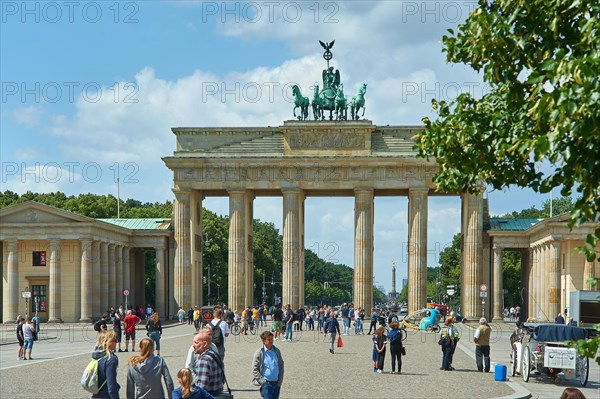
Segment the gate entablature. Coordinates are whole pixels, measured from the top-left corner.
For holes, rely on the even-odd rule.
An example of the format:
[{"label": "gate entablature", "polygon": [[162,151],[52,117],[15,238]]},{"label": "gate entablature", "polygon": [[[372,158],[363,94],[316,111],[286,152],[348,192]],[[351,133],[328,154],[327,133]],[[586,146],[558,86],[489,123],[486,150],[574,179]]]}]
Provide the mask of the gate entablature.
[{"label": "gate entablature", "polygon": [[370,186],[380,195],[405,195],[409,188],[429,188],[433,195],[434,187],[431,179],[438,169],[436,161],[417,158],[412,137],[420,126],[392,126],[378,127],[370,121],[287,121],[279,128],[172,128],[177,140],[177,150],[173,156],[163,158],[168,167],[173,170],[176,188],[184,190],[202,190],[220,194],[225,190],[235,187],[242,187],[269,195],[269,191],[292,187],[315,192],[324,190],[333,195],[346,195],[357,187]]}]

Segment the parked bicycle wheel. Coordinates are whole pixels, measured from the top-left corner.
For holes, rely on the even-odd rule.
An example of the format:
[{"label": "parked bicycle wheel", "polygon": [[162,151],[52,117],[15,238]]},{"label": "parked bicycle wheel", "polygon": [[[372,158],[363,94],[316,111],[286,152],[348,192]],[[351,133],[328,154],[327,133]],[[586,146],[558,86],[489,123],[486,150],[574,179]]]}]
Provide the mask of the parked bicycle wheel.
[{"label": "parked bicycle wheel", "polygon": [[231,333],[236,336],[240,334],[241,330],[241,328],[239,324],[236,323],[231,326]]}]

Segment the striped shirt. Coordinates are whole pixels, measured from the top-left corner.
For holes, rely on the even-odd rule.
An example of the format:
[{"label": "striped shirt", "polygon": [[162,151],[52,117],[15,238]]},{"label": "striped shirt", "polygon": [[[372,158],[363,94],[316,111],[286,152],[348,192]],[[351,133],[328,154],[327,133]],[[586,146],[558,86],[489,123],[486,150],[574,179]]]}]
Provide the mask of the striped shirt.
[{"label": "striped shirt", "polygon": [[208,349],[197,357],[194,369],[196,380],[196,384],[200,386],[214,396],[218,395],[223,391],[224,377],[222,366],[218,363],[219,355]]}]

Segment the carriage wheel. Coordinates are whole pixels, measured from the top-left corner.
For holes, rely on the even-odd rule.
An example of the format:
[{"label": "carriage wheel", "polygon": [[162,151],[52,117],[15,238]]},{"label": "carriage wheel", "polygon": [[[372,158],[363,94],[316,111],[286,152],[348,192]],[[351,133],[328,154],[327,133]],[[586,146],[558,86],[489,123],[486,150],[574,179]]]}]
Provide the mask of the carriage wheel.
[{"label": "carriage wheel", "polygon": [[522,374],[524,382],[528,382],[530,377],[530,373],[531,369],[530,370],[531,356],[531,351],[528,345],[524,349],[523,357],[522,362]]},{"label": "carriage wheel", "polygon": [[436,324],[436,325],[433,326],[432,329],[434,333],[439,333],[440,331],[440,326]]},{"label": "carriage wheel", "polygon": [[241,326],[240,328],[239,324],[233,324],[231,328],[231,333],[235,336],[239,335],[241,331]]},{"label": "carriage wheel", "polygon": [[589,371],[589,359],[587,358],[578,357],[577,368],[579,379],[581,386],[585,386],[586,385],[588,381]]},{"label": "carriage wheel", "polygon": [[514,377],[517,373],[517,351],[514,347],[511,356],[511,376],[513,376]]}]

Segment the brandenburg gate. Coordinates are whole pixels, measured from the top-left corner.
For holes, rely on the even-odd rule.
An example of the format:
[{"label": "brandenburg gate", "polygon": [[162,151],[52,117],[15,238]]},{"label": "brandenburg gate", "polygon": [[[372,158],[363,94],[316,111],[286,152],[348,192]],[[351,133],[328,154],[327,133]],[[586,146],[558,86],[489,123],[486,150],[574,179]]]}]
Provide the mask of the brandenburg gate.
[{"label": "brandenburg gate", "polygon": [[[489,279],[484,270],[482,237],[483,199],[478,195],[436,192],[432,179],[438,167],[436,161],[417,158],[412,137],[421,126],[377,126],[367,120],[301,120],[285,121],[282,126],[258,128],[172,128],[177,144],[175,153],[162,159],[173,172],[175,201],[174,210],[175,239],[174,298],[177,307],[202,303],[202,202],[205,197],[227,196],[229,200],[228,306],[240,312],[244,306],[253,304],[253,200],[258,196],[279,196],[283,198],[283,281],[282,302],[297,307],[304,304],[304,240],[305,198],[312,196],[353,196],[355,200],[354,213],[354,304],[369,309],[373,304],[374,196],[408,196],[408,273],[409,313],[426,306],[428,196],[460,195],[462,202],[462,255],[461,300],[463,316],[472,317],[480,315],[479,285]],[[404,245],[399,238],[398,247]]]}]

